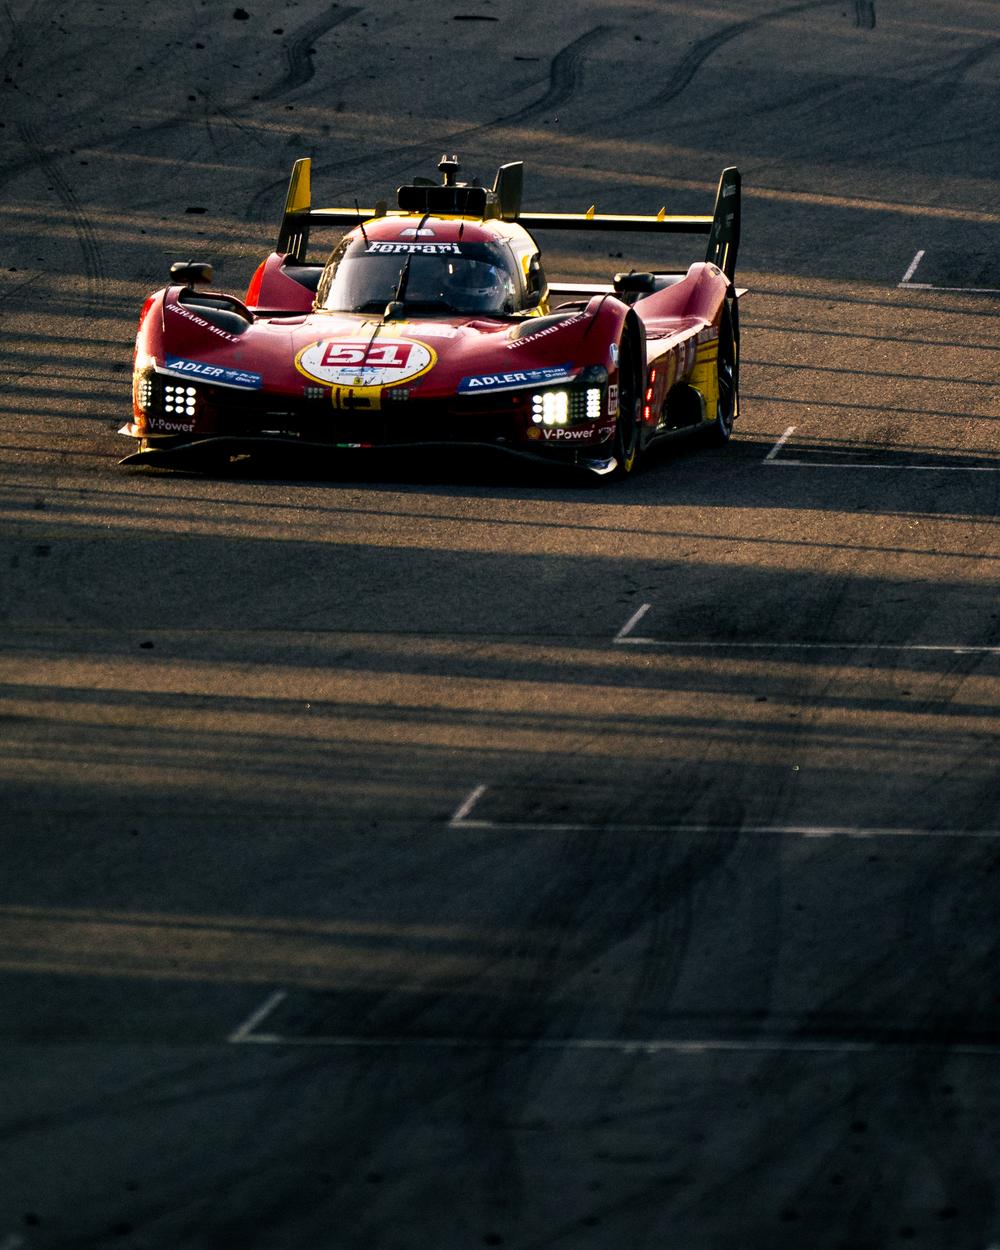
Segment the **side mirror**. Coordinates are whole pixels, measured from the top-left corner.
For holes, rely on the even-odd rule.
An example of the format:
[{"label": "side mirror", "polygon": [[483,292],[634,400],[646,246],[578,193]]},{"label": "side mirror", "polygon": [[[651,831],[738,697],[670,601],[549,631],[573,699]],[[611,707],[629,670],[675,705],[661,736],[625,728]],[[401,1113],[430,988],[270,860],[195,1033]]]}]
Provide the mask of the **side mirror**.
[{"label": "side mirror", "polygon": [[208,285],[212,283],[214,275],[213,267],[210,263],[189,261],[179,261],[173,263],[170,268],[170,276],[174,282],[188,286],[199,284]]},{"label": "side mirror", "polygon": [[615,291],[619,296],[626,296],[630,295],[634,298],[651,293],[655,288],[655,275],[650,272],[615,273],[613,282]]},{"label": "side mirror", "polygon": [[530,258],[526,272],[526,294],[525,307],[530,309],[538,306],[542,298],[544,286],[540,256],[536,254]]}]

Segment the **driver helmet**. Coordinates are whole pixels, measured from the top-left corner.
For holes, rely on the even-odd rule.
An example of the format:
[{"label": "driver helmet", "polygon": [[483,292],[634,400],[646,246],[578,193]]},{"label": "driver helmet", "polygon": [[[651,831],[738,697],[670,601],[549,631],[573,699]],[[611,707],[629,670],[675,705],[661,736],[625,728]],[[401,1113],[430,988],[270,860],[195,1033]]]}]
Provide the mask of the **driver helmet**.
[{"label": "driver helmet", "polygon": [[508,283],[502,271],[492,264],[466,259],[458,259],[449,262],[445,286],[450,299],[456,306],[469,311],[500,311],[508,294]]}]

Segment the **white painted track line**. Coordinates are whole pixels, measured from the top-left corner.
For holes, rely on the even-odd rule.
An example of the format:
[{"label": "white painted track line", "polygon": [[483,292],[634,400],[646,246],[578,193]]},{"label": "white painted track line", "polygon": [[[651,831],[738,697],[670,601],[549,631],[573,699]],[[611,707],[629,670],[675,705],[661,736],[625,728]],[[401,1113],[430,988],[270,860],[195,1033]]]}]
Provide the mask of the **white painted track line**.
[{"label": "white painted track line", "polygon": [[925,254],[925,250],[918,250],[898,285],[900,287],[906,286],[912,278]]},{"label": "white painted track line", "polygon": [[[637,611],[614,637],[613,644],[650,646],[683,650],[762,650],[785,651],[863,651],[897,653],[939,653],[955,655],[1000,655],[1000,645],[934,644],[883,644],[855,641],[801,642],[777,640],[720,640],[664,639],[630,634],[633,627],[653,606],[647,603]],[[479,799],[485,787],[479,787],[479,794],[474,790],[451,820],[463,819]]]},{"label": "white painted track line", "polygon": [[[795,458],[779,457],[780,452],[798,426],[788,427],[760,463],[781,467],[802,467],[822,469],[878,469],[892,471],[957,472],[1000,472],[1000,463],[993,465],[922,465],[842,460],[806,460]],[[856,453],[845,450],[816,448],[817,455],[838,456],[849,456]]]},{"label": "white painted track line", "polygon": [[1000,646],[969,646],[958,644],[872,644],[860,642],[835,642],[803,643],[776,641],[696,641],[680,639],[659,639],[648,637],[629,637],[615,640],[624,644],[653,646],[683,650],[762,650],[785,651],[862,651],[900,653],[939,653],[955,655],[1000,655]]},{"label": "white painted track line", "polygon": [[916,283],[905,283],[905,289],[916,290],[937,291],[957,293],[982,294],[1000,295],[1000,288],[977,288],[946,286],[940,286],[932,284]]},{"label": "white painted track line", "polygon": [[[625,833],[636,833],[714,835],[721,833],[790,836],[813,839],[841,837],[857,839],[919,837],[1000,839],[1000,829],[974,830],[938,830],[901,827],[851,826],[826,826],[799,824],[767,825],[744,825],[669,823],[646,824],[611,822],[600,824],[592,822],[538,822],[498,821],[471,817],[472,812],[489,787],[481,784],[473,789],[450,820],[449,828],[482,829],[499,831],[564,833],[569,832],[619,831]],[[268,1013],[262,1008],[256,1022]]]},{"label": "white painted track line", "polygon": [[887,471],[962,472],[1000,473],[1000,465],[980,466],[952,465],[947,466],[894,464],[871,462],[840,462],[814,461],[791,459],[771,459],[767,457],[762,463],[780,467],[804,467],[814,469],[838,469],[842,470],[871,469]]},{"label": "white painted track line", "polygon": [[622,627],[613,640],[616,644],[625,640],[652,605],[648,603],[644,603],[639,607]]},{"label": "white painted track line", "polygon": [[467,818],[488,788],[484,785],[479,785],[469,793],[456,810],[448,822],[450,827],[458,825],[467,824]]},{"label": "white painted track line", "polygon": [[787,428],[765,457],[765,462],[771,461],[776,457],[787,440],[797,427],[793,425]]},{"label": "white painted track line", "polygon": [[596,1038],[539,1038],[413,1037],[399,1036],[367,1037],[347,1035],[309,1036],[251,1034],[241,1039],[243,1043],[335,1048],[417,1050],[497,1050],[508,1051],[611,1052],[626,1055],[694,1054],[717,1052],[731,1053],[834,1054],[929,1053],[995,1057],[1000,1055],[1000,1045],[985,1043],[937,1043],[848,1039],[827,1041],[796,1038],[754,1039],[741,1040],[720,1038],[621,1040]]},{"label": "white painted track line", "polygon": [[912,278],[925,254],[925,250],[918,250],[901,280],[897,285],[898,289],[903,289],[960,293],[1000,295],[1000,288],[975,288],[955,286],[943,286],[927,283],[913,283]]},{"label": "white painted track line", "polygon": [[751,825],[633,824],[622,822],[590,823],[558,823],[473,820],[451,827],[517,833],[590,833],[599,832],[658,835],[718,835],[723,834],[761,836],[793,837],[811,840],[842,838],[854,840],[897,839],[1000,840],[1000,829],[968,830],[844,826],[774,825]]},{"label": "white painted track line", "polygon": [[228,1036],[227,1041],[234,1044],[240,1044],[249,1041],[260,1042],[264,1040],[267,1035],[256,1034],[255,1030],[287,996],[287,991],[280,990],[275,992],[260,1006],[235,1030]]}]

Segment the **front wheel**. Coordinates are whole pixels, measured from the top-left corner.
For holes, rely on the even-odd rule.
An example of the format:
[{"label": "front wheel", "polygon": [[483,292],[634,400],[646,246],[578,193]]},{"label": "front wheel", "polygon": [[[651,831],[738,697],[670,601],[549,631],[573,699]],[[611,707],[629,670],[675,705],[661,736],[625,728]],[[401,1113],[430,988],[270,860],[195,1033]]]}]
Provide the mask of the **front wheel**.
[{"label": "front wheel", "polygon": [[738,410],[738,342],[734,327],[734,319],[728,303],[724,307],[720,325],[718,355],[718,397],[716,419],[708,429],[708,440],[712,445],[722,446],[729,442]]}]

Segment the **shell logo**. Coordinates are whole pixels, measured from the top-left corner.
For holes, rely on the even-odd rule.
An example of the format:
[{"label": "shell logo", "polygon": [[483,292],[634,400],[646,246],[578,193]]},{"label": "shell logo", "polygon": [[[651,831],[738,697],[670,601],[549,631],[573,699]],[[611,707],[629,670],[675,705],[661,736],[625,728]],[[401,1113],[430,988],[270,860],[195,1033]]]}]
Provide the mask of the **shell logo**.
[{"label": "shell logo", "polygon": [[430,346],[417,340],[386,339],[345,339],[321,339],[308,345],[299,352],[295,360],[297,370],[311,380],[333,386],[362,387],[390,387],[423,375],[436,363],[436,354]]}]

